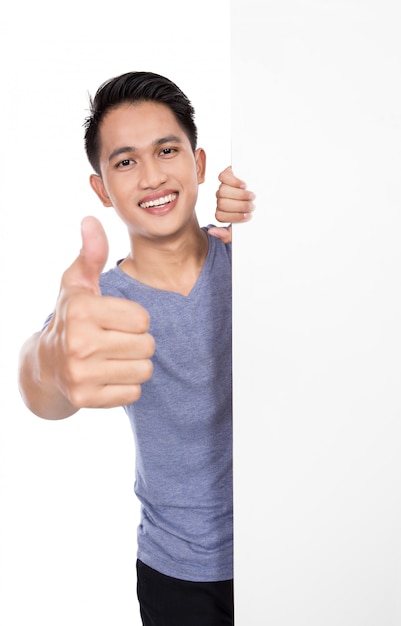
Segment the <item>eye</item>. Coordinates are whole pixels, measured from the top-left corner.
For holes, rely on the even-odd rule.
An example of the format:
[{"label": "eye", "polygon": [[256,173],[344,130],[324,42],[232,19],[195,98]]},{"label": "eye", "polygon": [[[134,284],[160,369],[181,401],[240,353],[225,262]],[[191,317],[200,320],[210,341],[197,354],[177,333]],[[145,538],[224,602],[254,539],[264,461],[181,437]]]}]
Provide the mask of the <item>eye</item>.
[{"label": "eye", "polygon": [[171,156],[178,151],[176,148],[168,147],[164,148],[163,148],[160,153],[163,156]]},{"label": "eye", "polygon": [[126,168],[130,166],[135,163],[134,160],[126,158],[116,164],[116,168],[121,169]]}]

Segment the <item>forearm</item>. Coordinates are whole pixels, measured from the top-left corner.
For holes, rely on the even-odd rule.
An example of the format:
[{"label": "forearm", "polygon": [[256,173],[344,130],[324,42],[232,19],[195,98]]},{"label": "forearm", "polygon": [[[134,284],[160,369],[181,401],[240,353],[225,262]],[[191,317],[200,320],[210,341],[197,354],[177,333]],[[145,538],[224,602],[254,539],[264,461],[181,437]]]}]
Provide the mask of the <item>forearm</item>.
[{"label": "forearm", "polygon": [[77,412],[78,408],[74,407],[60,390],[56,383],[54,371],[54,364],[49,361],[46,357],[41,349],[41,345],[42,333],[36,333],[25,342],[20,352],[19,371],[19,386],[22,397],[27,407],[36,415],[45,419],[62,419],[68,417]]}]

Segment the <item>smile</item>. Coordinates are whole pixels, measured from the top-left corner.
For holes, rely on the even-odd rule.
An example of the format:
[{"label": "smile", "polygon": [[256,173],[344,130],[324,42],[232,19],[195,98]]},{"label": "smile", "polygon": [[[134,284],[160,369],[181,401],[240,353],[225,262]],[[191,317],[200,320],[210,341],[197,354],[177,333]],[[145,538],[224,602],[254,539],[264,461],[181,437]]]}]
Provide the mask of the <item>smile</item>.
[{"label": "smile", "polygon": [[146,209],[154,207],[159,207],[169,203],[173,201],[177,198],[177,194],[173,193],[168,195],[167,195],[151,201],[138,203],[140,207]]}]

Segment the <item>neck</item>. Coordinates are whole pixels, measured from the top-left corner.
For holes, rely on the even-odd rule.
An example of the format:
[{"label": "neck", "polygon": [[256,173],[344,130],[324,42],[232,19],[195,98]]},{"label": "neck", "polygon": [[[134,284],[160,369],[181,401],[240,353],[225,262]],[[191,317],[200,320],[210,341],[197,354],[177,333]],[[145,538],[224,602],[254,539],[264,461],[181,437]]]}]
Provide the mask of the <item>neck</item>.
[{"label": "neck", "polygon": [[202,269],[208,250],[208,239],[206,234],[197,223],[194,227],[182,233],[178,233],[173,236],[151,239],[135,234],[131,234],[131,251],[128,257],[120,264],[120,268],[129,275],[139,281],[152,287],[188,295],[195,284]]}]

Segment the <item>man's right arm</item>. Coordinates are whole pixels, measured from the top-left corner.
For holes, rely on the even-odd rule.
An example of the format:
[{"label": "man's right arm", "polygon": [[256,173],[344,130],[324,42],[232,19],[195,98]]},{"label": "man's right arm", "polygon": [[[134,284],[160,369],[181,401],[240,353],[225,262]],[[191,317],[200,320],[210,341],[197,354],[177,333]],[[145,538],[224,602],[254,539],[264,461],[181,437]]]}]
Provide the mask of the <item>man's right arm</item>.
[{"label": "man's right arm", "polygon": [[82,408],[108,408],[128,404],[137,400],[141,392],[141,384],[152,376],[151,356],[154,352],[154,339],[149,333],[149,316],[146,310],[135,302],[101,295],[98,282],[108,255],[107,238],[101,225],[94,217],[84,218],[82,225],[82,248],[79,256],[63,275],[61,286],[54,313],[47,328],[29,338],[21,348],[19,370],[19,385],[22,397],[28,408],[38,416],[48,419],[60,419],[70,416]]}]

